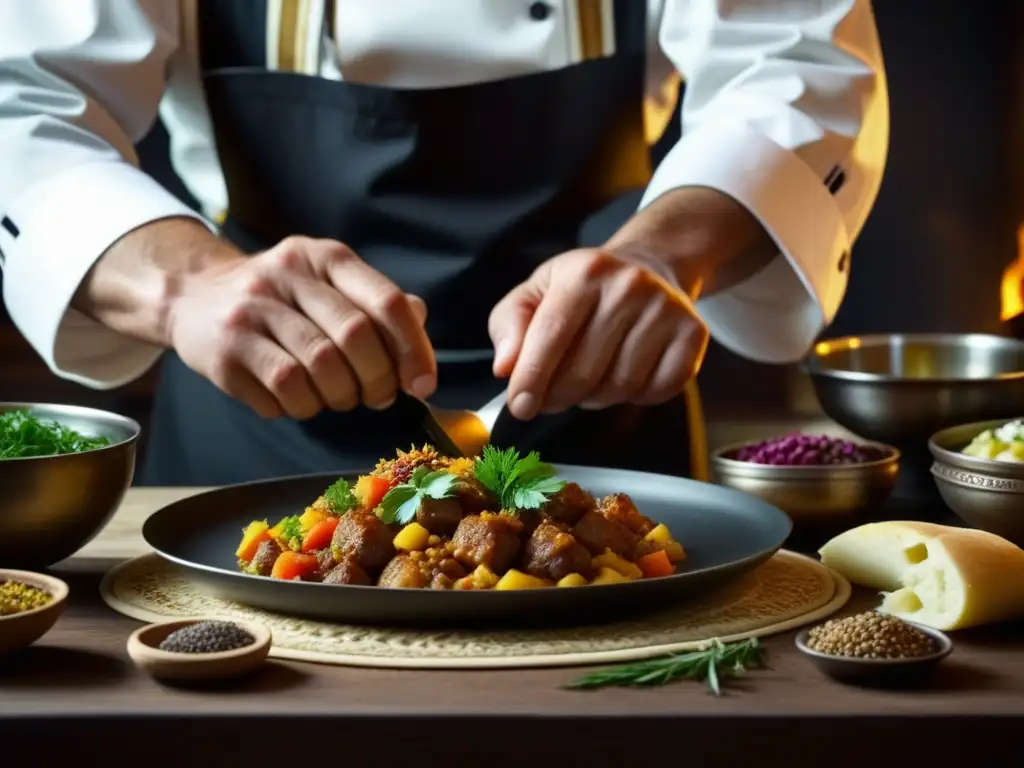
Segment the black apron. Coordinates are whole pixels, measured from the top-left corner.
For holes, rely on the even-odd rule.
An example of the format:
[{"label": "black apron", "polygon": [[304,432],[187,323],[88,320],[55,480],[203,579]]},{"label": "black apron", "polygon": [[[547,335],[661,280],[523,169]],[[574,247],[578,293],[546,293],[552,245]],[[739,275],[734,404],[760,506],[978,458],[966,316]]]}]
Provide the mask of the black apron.
[{"label": "black apron", "polygon": [[[386,88],[267,69],[265,43],[265,0],[205,0],[199,4],[198,30],[205,90],[230,202],[222,234],[248,254],[266,249],[291,234],[339,240],[406,291],[423,297],[429,309],[427,329],[438,357],[438,390],[431,402],[445,407],[478,408],[506,385],[491,374],[493,352],[486,330],[493,305],[546,259],[581,245],[596,245],[626,218],[599,227],[627,199],[635,200],[651,176],[642,112],[646,50],[646,2],[619,0],[615,3],[616,54],[552,71],[466,86],[424,90]],[[199,376],[170,351],[163,364],[140,482],[149,485],[218,485],[286,475],[373,467],[378,458],[426,440],[404,408],[326,412],[308,420],[264,420]],[[703,450],[692,451],[691,438],[703,444],[695,386],[690,393],[658,407],[619,406],[600,411],[579,410],[519,423],[504,411],[491,441],[539,452],[548,461],[645,470],[684,476],[705,474]],[[580,240],[589,230],[593,243]]]}]

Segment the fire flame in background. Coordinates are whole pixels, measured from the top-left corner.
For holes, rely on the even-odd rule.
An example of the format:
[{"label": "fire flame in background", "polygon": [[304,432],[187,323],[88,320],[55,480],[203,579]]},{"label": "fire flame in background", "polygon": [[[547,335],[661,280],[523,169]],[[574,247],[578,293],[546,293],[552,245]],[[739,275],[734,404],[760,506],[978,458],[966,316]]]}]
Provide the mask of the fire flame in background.
[{"label": "fire flame in background", "polygon": [[1017,256],[1006,269],[1003,273],[1000,289],[1001,293],[1000,302],[1000,321],[1005,322],[1024,313],[1024,225],[1020,225],[1017,232]]}]

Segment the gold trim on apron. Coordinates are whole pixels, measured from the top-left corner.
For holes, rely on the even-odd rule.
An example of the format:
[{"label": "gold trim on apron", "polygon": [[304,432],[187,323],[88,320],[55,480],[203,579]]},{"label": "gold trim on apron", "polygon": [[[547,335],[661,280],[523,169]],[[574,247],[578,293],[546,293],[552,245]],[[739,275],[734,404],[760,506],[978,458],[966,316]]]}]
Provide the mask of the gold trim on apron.
[{"label": "gold trim on apron", "polygon": [[[266,57],[268,69],[311,74],[316,74],[318,67],[319,36],[311,34],[311,30],[318,30],[323,14],[323,0],[268,0],[267,17]],[[319,22],[313,23],[315,17]]]},{"label": "gold trim on apron", "polygon": [[584,61],[614,55],[616,51],[615,36],[614,0],[576,0],[574,9],[575,13],[570,15],[574,17],[578,40],[578,61]]},{"label": "gold trim on apron", "polygon": [[683,393],[687,415],[689,442],[691,475],[692,479],[704,482],[710,482],[710,475],[707,434],[702,402],[696,376],[688,381],[684,388]]}]

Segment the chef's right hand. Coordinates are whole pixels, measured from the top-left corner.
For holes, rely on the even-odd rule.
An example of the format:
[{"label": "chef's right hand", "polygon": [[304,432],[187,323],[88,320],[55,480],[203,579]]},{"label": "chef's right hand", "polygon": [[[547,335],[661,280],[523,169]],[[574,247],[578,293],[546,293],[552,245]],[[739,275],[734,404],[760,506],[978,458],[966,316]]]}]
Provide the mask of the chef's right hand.
[{"label": "chef's right hand", "polygon": [[225,392],[242,401],[267,419],[285,415],[298,419],[310,418],[323,409],[348,411],[360,404],[380,410],[393,402],[399,388],[422,398],[430,395],[436,387],[436,360],[425,330],[426,306],[420,298],[403,293],[394,283],[361,260],[351,249],[335,241],[293,237],[256,256],[232,258],[183,278],[170,307],[169,327],[172,344],[182,360]]}]

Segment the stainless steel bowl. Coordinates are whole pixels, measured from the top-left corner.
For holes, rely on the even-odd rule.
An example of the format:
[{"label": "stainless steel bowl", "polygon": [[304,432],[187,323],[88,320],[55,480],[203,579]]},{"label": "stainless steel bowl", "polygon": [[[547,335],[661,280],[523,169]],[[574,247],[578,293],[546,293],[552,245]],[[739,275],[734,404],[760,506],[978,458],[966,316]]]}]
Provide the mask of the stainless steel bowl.
[{"label": "stainless steel bowl", "polygon": [[0,403],[0,413],[26,408],[40,418],[53,420],[90,437],[106,437],[111,444],[103,448],[65,455],[0,460],[0,566],[27,569],[44,568],[74,554],[99,532],[117,509],[133,479],[137,442],[142,428],[133,420],[110,412],[77,406],[25,403]]},{"label": "stainless steel bowl", "polygon": [[940,495],[947,505],[961,518],[971,526],[997,534],[1024,548],[1024,464],[997,461],[969,456],[959,453],[980,432],[1000,425],[1010,419],[999,419],[959,425],[939,431],[929,440],[928,446],[934,460],[931,471]]},{"label": "stainless steel bowl", "polygon": [[736,460],[730,457],[747,444],[730,445],[714,451],[711,457],[712,470],[719,483],[760,498],[785,512],[794,523],[794,529],[811,527],[832,530],[857,524],[862,516],[882,505],[892,492],[899,472],[901,453],[896,448],[883,444],[867,443],[881,452],[885,458],[856,464],[817,466],[790,466],[768,465]]},{"label": "stainless steel bowl", "polygon": [[924,446],[931,435],[940,429],[967,422],[1008,417],[1019,412],[1024,402],[1024,342],[999,336],[979,334],[898,334],[842,338],[820,342],[804,364],[824,412],[835,422],[866,439],[892,444],[904,449],[914,445]]}]

